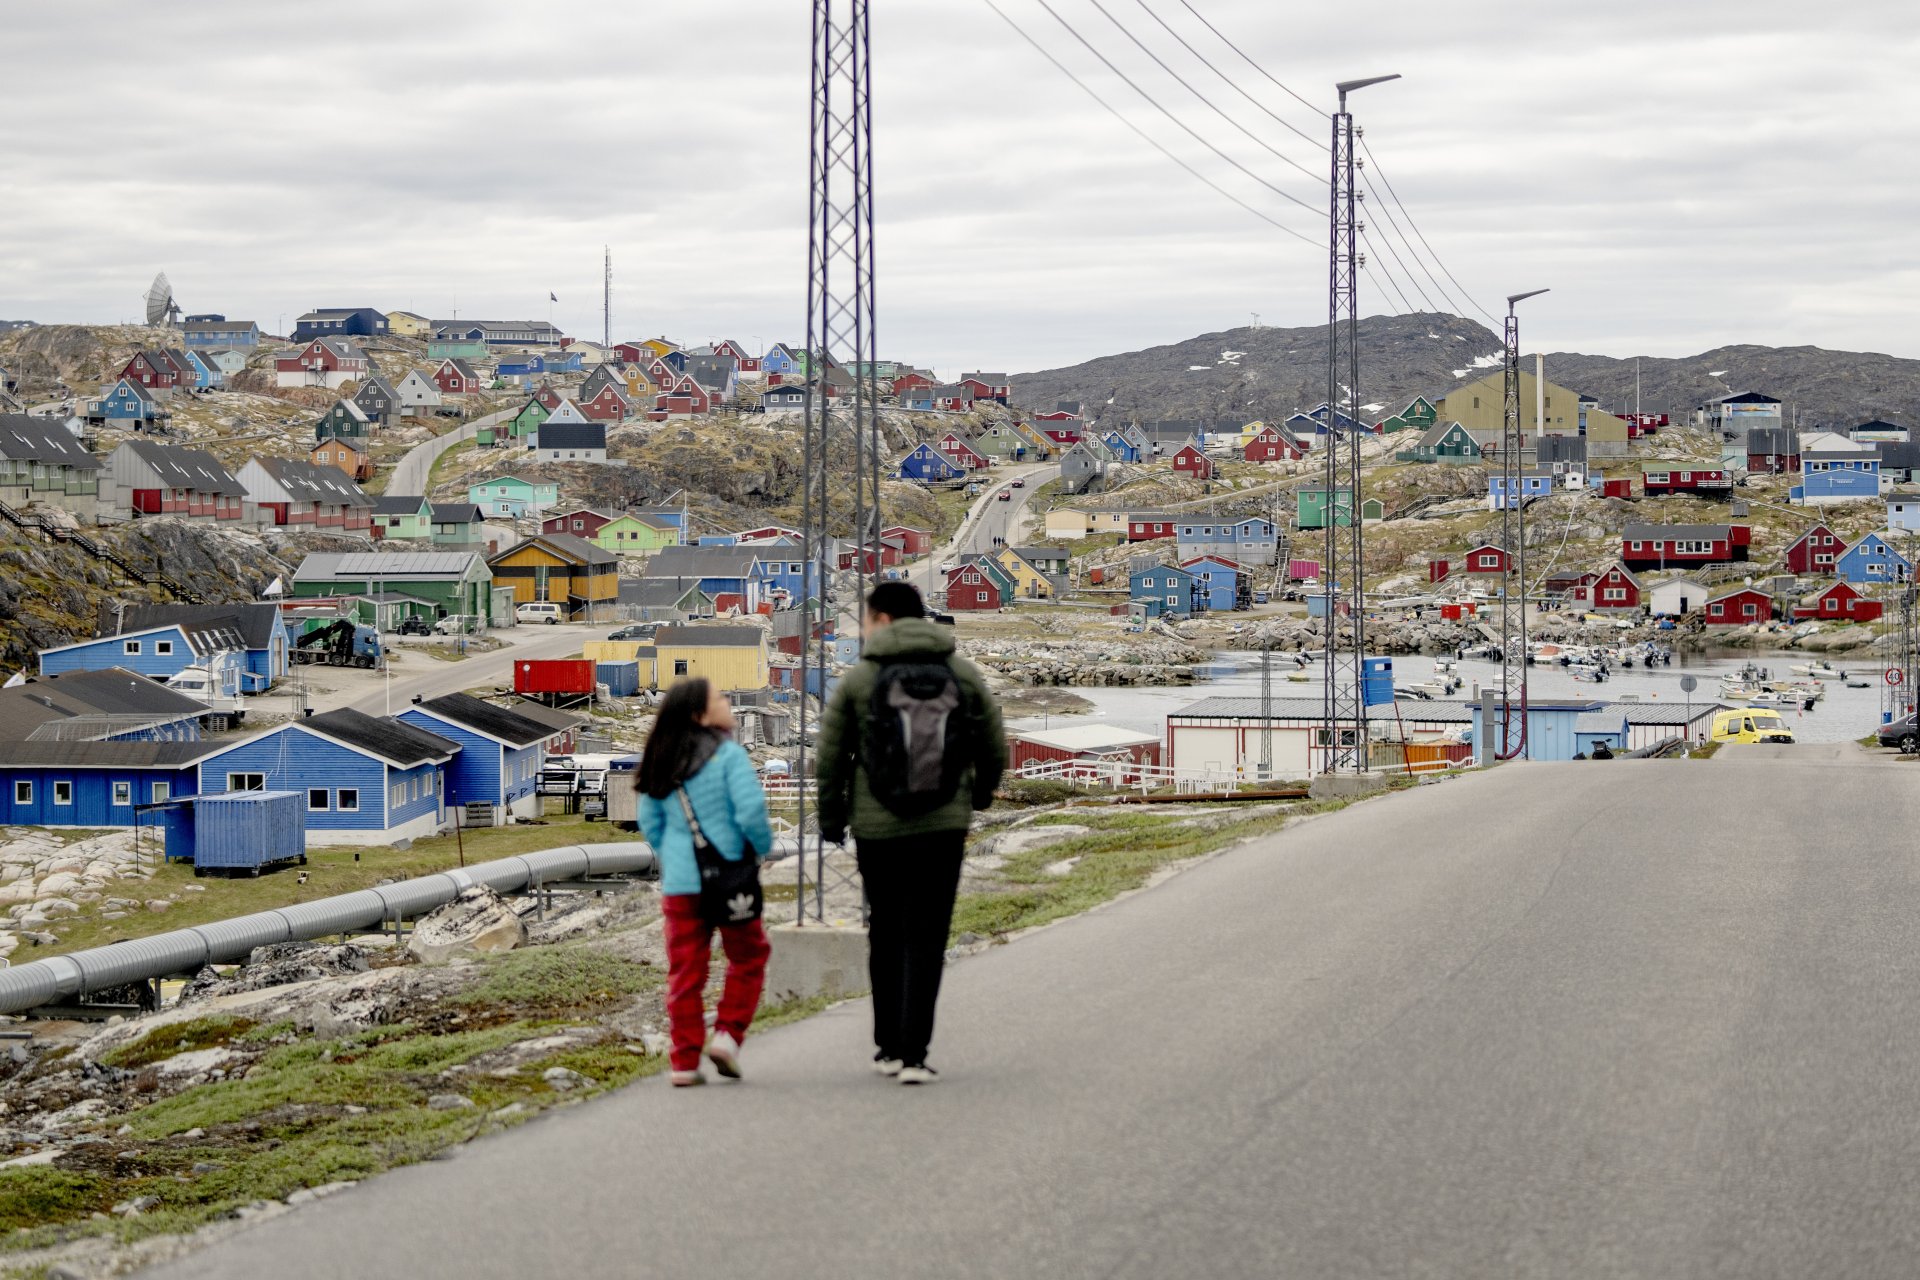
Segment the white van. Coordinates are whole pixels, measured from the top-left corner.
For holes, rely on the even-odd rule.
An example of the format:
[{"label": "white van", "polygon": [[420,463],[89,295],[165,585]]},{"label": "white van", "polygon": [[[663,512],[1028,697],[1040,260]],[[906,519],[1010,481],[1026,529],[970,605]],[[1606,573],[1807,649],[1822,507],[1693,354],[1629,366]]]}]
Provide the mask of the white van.
[{"label": "white van", "polygon": [[521,623],[538,623],[557,624],[563,620],[563,609],[558,603],[532,602],[518,605],[515,612],[516,620]]}]

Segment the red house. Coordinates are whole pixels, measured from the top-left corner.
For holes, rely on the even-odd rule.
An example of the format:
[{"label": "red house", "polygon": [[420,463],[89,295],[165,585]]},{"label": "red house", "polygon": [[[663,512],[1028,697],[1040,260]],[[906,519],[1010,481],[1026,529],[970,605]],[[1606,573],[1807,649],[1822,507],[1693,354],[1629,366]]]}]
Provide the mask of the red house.
[{"label": "red house", "polygon": [[939,441],[937,446],[940,452],[955,464],[969,470],[986,469],[990,464],[987,458],[972,447],[965,438],[954,432],[949,432]]},{"label": "red house", "polygon": [[1078,419],[1071,419],[1066,422],[1043,423],[1040,427],[1041,432],[1050,440],[1063,448],[1069,448],[1081,440],[1082,432]]},{"label": "red house", "polygon": [[591,421],[604,422],[620,422],[628,416],[631,407],[625,396],[609,382],[591,397],[575,402],[583,415]]},{"label": "red house", "polygon": [[1542,584],[1542,590],[1545,595],[1562,597],[1568,603],[1587,605],[1592,601],[1592,588],[1602,575],[1592,571],[1554,574],[1546,578]]},{"label": "red house", "polygon": [[1508,573],[1508,556],[1505,550],[1492,544],[1480,544],[1469,551],[1462,560],[1460,571],[1471,574],[1492,575]]},{"label": "red house", "polygon": [[1770,620],[1773,613],[1773,599],[1766,593],[1747,586],[1708,599],[1705,608],[1705,623],[1711,626],[1739,626]]},{"label": "red house", "polygon": [[881,529],[881,537],[886,540],[898,540],[905,555],[911,556],[924,554],[930,551],[933,545],[932,534],[928,531],[904,525],[894,525]]},{"label": "red house", "polygon": [[677,373],[670,382],[661,384],[667,388],[656,396],[654,408],[647,416],[652,420],[659,421],[674,417],[684,417],[705,414],[710,411],[712,402],[710,393],[687,375]]},{"label": "red house", "polygon": [[1173,455],[1172,466],[1174,471],[1185,474],[1192,478],[1210,480],[1214,474],[1213,462],[1194,444],[1189,442]]},{"label": "red house", "polygon": [[622,365],[646,364],[655,358],[655,353],[651,348],[638,343],[623,342],[614,346],[613,355]]},{"label": "red house", "polygon": [[1638,579],[1622,565],[1616,564],[1595,578],[1591,585],[1586,587],[1586,600],[1592,609],[1601,612],[1623,612],[1639,610],[1642,602],[1642,586]]},{"label": "red house", "polygon": [[1175,537],[1175,521],[1170,514],[1159,512],[1137,512],[1128,514],[1128,542],[1137,542]]},{"label": "red house", "polygon": [[1631,499],[1632,495],[1631,480],[1626,478],[1602,478],[1601,496],[1608,498]]},{"label": "red house", "polygon": [[976,373],[964,374],[959,385],[967,389],[972,399],[977,400],[993,399],[1005,405],[1011,393],[1011,387],[1004,373]]},{"label": "red house", "polygon": [[1001,607],[1000,589],[993,578],[971,563],[954,567],[946,576],[946,608],[951,611],[995,610]]},{"label": "red house", "polygon": [[1042,764],[1085,765],[1090,772],[1111,773],[1121,785],[1138,781],[1146,770],[1137,766],[1157,767],[1161,759],[1161,744],[1157,736],[1098,724],[1066,728],[1016,732],[1009,735],[1009,769],[1016,770]]},{"label": "red house", "polygon": [[589,540],[596,536],[602,527],[614,519],[613,515],[588,508],[580,508],[547,517],[542,521],[541,530],[543,534],[565,533]]},{"label": "red house", "polygon": [[143,350],[135,353],[118,374],[151,390],[162,391],[171,390],[179,386],[180,376],[172,361],[161,352],[151,352]]},{"label": "red house", "polygon": [[371,368],[370,359],[354,344],[340,339],[316,338],[297,351],[279,356],[275,359],[276,378],[280,385],[300,385],[312,383],[334,386],[347,379],[365,379]]},{"label": "red house", "polygon": [[1069,410],[1056,409],[1031,415],[1032,421],[1039,424],[1073,424],[1077,426],[1083,422],[1081,416]]},{"label": "red house", "polygon": [[1715,564],[1741,562],[1748,560],[1751,531],[1749,526],[1733,524],[1705,525],[1628,524],[1623,532],[1621,561],[1630,569],[1661,568],[1689,568]]},{"label": "red house", "polygon": [[1794,618],[1813,620],[1835,620],[1862,623],[1880,619],[1885,608],[1881,601],[1866,598],[1849,583],[1842,581],[1834,583],[1815,596],[1806,598],[1791,611]]},{"label": "red house", "polygon": [[891,385],[891,389],[896,397],[904,397],[912,390],[937,386],[933,379],[917,371],[911,371],[895,379]]},{"label": "red house", "polygon": [[1649,496],[1682,493],[1711,498],[1729,497],[1733,487],[1732,472],[1722,469],[1710,470],[1668,470],[1643,472],[1643,492]]},{"label": "red house", "polygon": [[730,356],[735,360],[738,372],[759,372],[759,360],[757,356],[751,355],[734,340],[723,340],[714,346],[714,352],[719,355]]},{"label": "red house", "polygon": [[563,398],[549,383],[543,383],[532,394],[532,398],[544,408],[550,412],[557,409]]},{"label": "red house", "polygon": [[443,394],[469,394],[478,392],[482,385],[479,377],[465,361],[457,358],[446,358],[432,376],[432,380]]},{"label": "red house", "polygon": [[738,542],[776,541],[782,539],[791,539],[797,544],[802,536],[800,531],[786,526],[776,525],[768,525],[740,531],[735,535]]},{"label": "red house", "polygon": [[1270,462],[1296,460],[1305,456],[1306,450],[1298,442],[1275,426],[1266,425],[1248,442],[1243,451],[1243,460],[1249,462]]},{"label": "red house", "polygon": [[1839,538],[1824,524],[1817,524],[1791,543],[1785,554],[1785,562],[1789,571],[1797,575],[1830,575],[1839,556],[1846,546],[1845,541]]}]

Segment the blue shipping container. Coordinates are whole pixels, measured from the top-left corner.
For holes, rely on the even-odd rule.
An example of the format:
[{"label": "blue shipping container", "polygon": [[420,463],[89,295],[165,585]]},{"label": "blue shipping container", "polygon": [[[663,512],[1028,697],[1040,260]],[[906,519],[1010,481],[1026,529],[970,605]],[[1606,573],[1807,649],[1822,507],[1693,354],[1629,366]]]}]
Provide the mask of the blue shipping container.
[{"label": "blue shipping container", "polygon": [[1362,658],[1363,703],[1367,706],[1393,705],[1395,697],[1392,658]]},{"label": "blue shipping container", "polygon": [[630,697],[640,692],[639,665],[637,660],[597,662],[595,670],[596,683],[607,685],[611,697]]},{"label": "blue shipping container", "polygon": [[209,868],[256,870],[277,863],[303,859],[305,843],[305,797],[292,791],[246,791],[197,796],[192,800],[193,856],[196,872]]}]

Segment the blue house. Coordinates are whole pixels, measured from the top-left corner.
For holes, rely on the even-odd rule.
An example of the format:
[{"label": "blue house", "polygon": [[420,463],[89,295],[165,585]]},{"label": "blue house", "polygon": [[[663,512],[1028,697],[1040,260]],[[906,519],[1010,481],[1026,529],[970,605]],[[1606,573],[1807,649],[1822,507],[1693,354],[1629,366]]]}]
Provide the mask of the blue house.
[{"label": "blue house", "polygon": [[1857,443],[1822,432],[1803,437],[1801,452],[1801,483],[1789,490],[1790,501],[1816,505],[1826,503],[1879,499],[1881,459],[1878,447],[1869,443]]},{"label": "blue house", "polygon": [[115,615],[115,611],[102,609],[100,631],[105,632],[115,626],[124,633],[169,625],[182,625],[192,632],[227,634],[237,631],[244,660],[243,692],[262,692],[289,674],[291,637],[279,605],[268,602],[215,605],[155,604],[129,606]]},{"label": "blue house", "polygon": [[1625,709],[1617,705],[1601,707],[1593,711],[1581,714],[1575,722],[1576,749],[1579,754],[1591,757],[1596,746],[1603,743],[1611,753],[1620,754],[1628,749],[1628,727]]},{"label": "blue house", "polygon": [[1327,425],[1330,418],[1340,431],[1365,430],[1364,426],[1345,413],[1331,410],[1329,405],[1324,402],[1310,411],[1297,412],[1286,419],[1283,425],[1297,437],[1304,439],[1310,436],[1324,436],[1327,432]]},{"label": "blue house", "polygon": [[196,793],[196,763],[215,749],[205,741],[47,741],[0,742],[0,825],[91,828],[130,827],[136,822],[135,806]]},{"label": "blue house", "polygon": [[[1526,756],[1533,761],[1570,761],[1583,752],[1581,727],[1583,720],[1590,726],[1586,735],[1588,744],[1607,731],[1602,725],[1609,725],[1617,718],[1609,715],[1603,720],[1598,716],[1608,708],[1606,701],[1573,699],[1563,700],[1531,698],[1526,706]],[[1500,747],[1505,708],[1495,705],[1490,743],[1482,722],[1481,703],[1470,703],[1472,719],[1472,741],[1484,751],[1490,744],[1496,751]],[[1617,719],[1623,731],[1625,719],[1623,711]],[[1517,737],[1519,725],[1512,726]],[[1589,744],[1583,753],[1590,754]]]},{"label": "blue house", "polygon": [[306,795],[307,843],[391,842],[437,834],[444,820],[446,768],[462,749],[457,743],[419,726],[340,708],[295,721],[203,756],[199,762],[198,794],[248,790],[294,790]]},{"label": "blue house", "polygon": [[575,373],[583,371],[584,357],[582,352],[575,350],[563,350],[540,357],[548,373]]},{"label": "blue house", "polygon": [[549,371],[549,366],[543,357],[537,354],[526,353],[514,356],[503,356],[497,365],[497,374],[502,378],[521,378],[542,374]]},{"label": "blue house", "polygon": [[485,803],[493,807],[495,825],[503,825],[514,817],[538,817],[537,784],[544,757],[543,744],[554,734],[552,729],[516,713],[461,692],[416,702],[394,718],[459,745],[460,751],[446,769],[446,803],[457,806]]},{"label": "blue house", "polygon": [[169,412],[161,408],[149,390],[128,378],[124,377],[104,388],[100,398],[92,402],[90,416],[96,420],[141,422],[156,421],[170,416]]},{"label": "blue house", "polygon": [[908,453],[899,465],[898,472],[901,479],[928,481],[951,481],[963,478],[967,472],[928,443],[922,443]]},{"label": "blue house", "polygon": [[[762,584],[763,599],[774,589],[786,591],[788,600],[796,603],[817,596],[820,581],[819,564],[806,565],[799,546],[782,547],[774,545],[755,548],[756,560],[752,576]],[[792,559],[779,558],[790,554]],[[803,566],[810,571],[803,573]]]},{"label": "blue house", "polygon": [[1104,434],[1101,438],[1117,460],[1129,463],[1139,463],[1142,459],[1143,449],[1137,441],[1122,431],[1115,429]]},{"label": "blue house", "polygon": [[1881,533],[1869,533],[1841,552],[1834,563],[1833,573],[1836,578],[1854,584],[1903,582],[1911,580],[1913,565],[1890,546]]},{"label": "blue house", "polygon": [[1129,574],[1130,602],[1144,607],[1147,617],[1184,617],[1194,611],[1195,579],[1192,573],[1180,567],[1148,561],[1132,568]]},{"label": "blue house", "polygon": [[1241,569],[1231,561],[1213,554],[1180,561],[1179,568],[1189,574],[1192,580],[1193,611],[1231,611],[1238,606],[1238,587]]},{"label": "blue house", "polygon": [[122,668],[156,679],[168,679],[190,666],[204,666],[226,652],[241,655],[240,692],[263,692],[289,670],[290,638],[279,608],[271,603],[218,606],[146,605],[127,607],[116,620],[110,613],[104,620],[123,628],[115,633],[41,651],[40,668],[43,675]]},{"label": "blue house", "polygon": [[187,348],[250,350],[259,344],[261,335],[258,325],[252,321],[230,322],[220,315],[188,316],[182,325],[182,343]]},{"label": "blue house", "polygon": [[224,386],[225,374],[209,355],[189,348],[182,351],[192,370],[194,379],[191,389],[197,391],[203,391]]},{"label": "blue house", "polygon": [[1510,496],[1507,491],[1505,475],[1491,471],[1488,476],[1489,509],[1496,510],[1518,507],[1524,503],[1551,496],[1554,491],[1555,474],[1550,470],[1535,470],[1522,473],[1517,478],[1517,496]]},{"label": "blue house", "polygon": [[384,336],[390,331],[387,315],[375,308],[322,308],[306,313],[298,318],[290,339],[297,344],[304,344],[316,338],[327,338]]},{"label": "blue house", "polygon": [[764,374],[776,374],[786,377],[802,371],[802,364],[796,353],[785,343],[775,343],[760,360],[760,371]]},{"label": "blue house", "polygon": [[1277,555],[1278,531],[1274,523],[1258,516],[1236,520],[1184,519],[1174,527],[1178,555],[1182,562],[1191,557],[1210,555],[1219,557],[1240,565],[1265,565],[1273,563]]}]

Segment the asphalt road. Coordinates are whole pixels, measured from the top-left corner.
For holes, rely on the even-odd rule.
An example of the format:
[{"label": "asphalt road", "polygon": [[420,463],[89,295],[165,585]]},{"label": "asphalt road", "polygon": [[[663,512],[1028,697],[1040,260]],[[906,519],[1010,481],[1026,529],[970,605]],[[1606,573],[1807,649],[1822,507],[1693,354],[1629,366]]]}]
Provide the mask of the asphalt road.
[{"label": "asphalt road", "polygon": [[1920,1270],[1920,885],[1911,833],[1920,814],[1913,769],[1847,752],[1732,751],[1712,761],[1513,766],[1350,808],[1215,858],[1141,894],[953,966],[934,1051],[942,1083],[909,1091],[865,1073],[867,1008],[857,1002],[748,1042],[746,1084],[675,1092],[657,1078],[274,1219],[157,1275],[241,1280],[403,1273],[412,1280],[523,1275],[797,1277],[1908,1277]]},{"label": "asphalt road", "polygon": [[462,441],[472,441],[479,429],[505,420],[511,416],[509,411],[500,411],[462,424],[457,428],[414,447],[397,463],[385,489],[386,493],[397,495],[424,494],[433,463],[444,453]]},{"label": "asphalt road", "polygon": [[[565,625],[524,624],[508,632],[494,634],[510,640],[508,648],[472,655],[461,661],[443,663],[429,659],[430,669],[391,680],[391,688],[384,687],[377,676],[368,675],[372,691],[344,690],[335,695],[316,697],[315,707],[347,706],[376,716],[401,709],[415,697],[430,698],[489,684],[511,685],[513,661],[525,659],[559,658],[579,655],[584,641],[604,639],[615,624]],[[345,673],[328,672],[336,681],[348,678]]]},{"label": "asphalt road", "polygon": [[[961,554],[992,552],[994,539],[1009,537],[1009,531],[1017,529],[1035,490],[1058,475],[1058,464],[1033,463],[1008,467],[1001,471],[999,477],[984,489],[979,499],[971,505],[952,539],[945,545],[934,550],[908,577],[925,595],[944,588],[939,565],[958,561]],[[1000,502],[998,496],[1003,490],[1013,495],[1005,502]],[[1024,479],[1025,487],[1011,488],[1014,479]]]}]

